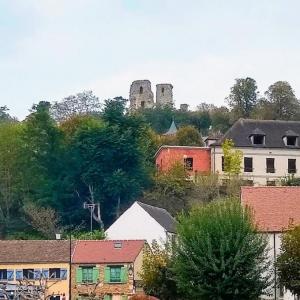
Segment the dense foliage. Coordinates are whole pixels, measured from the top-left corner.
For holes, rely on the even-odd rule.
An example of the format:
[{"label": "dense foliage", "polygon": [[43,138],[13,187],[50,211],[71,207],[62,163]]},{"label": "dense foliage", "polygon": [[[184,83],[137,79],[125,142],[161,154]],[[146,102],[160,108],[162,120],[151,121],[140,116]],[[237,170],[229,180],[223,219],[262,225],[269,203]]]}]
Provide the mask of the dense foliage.
[{"label": "dense foliage", "polygon": [[300,271],[299,273],[300,267],[300,226],[295,226],[295,227],[291,225],[288,231],[284,233],[282,237],[281,252],[277,259],[277,263],[278,273],[280,284],[291,291],[295,295],[299,297],[300,295]]},{"label": "dense foliage", "polygon": [[228,199],[221,201],[213,202],[204,206],[196,207],[186,215],[182,215],[179,221],[178,232],[178,244],[175,249],[175,273],[178,286],[188,299],[223,299],[221,300],[257,299],[268,286],[269,277],[267,272],[269,265],[267,261],[267,255],[266,250],[267,242],[263,236],[258,234],[255,227],[252,223],[251,215],[249,211],[245,211],[237,200],[233,199]]}]

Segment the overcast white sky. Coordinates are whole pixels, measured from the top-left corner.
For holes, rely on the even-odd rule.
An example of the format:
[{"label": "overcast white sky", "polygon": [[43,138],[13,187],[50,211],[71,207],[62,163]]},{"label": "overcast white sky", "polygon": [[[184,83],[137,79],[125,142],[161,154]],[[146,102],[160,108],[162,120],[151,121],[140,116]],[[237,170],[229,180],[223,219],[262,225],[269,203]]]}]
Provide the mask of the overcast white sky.
[{"label": "overcast white sky", "polygon": [[80,0],[0,0],[0,105],[6,105],[11,109],[11,113],[21,119],[25,117],[32,104],[42,100],[53,101],[90,88],[101,99],[122,95],[127,98],[131,81],[138,79],[150,79],[154,90],[156,83],[169,82],[174,85],[174,96],[177,107],[181,103],[187,103],[194,107],[202,101],[218,104],[222,104],[236,78],[250,76],[256,80],[260,91],[264,92],[269,85],[279,80],[288,80],[300,98],[300,0],[282,0],[214,0]]}]

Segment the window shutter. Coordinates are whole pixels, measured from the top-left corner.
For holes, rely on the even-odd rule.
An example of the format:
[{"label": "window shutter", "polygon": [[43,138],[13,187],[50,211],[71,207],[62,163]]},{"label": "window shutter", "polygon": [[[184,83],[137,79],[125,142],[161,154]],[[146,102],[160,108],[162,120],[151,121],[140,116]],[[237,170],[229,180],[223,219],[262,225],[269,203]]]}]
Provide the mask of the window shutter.
[{"label": "window shutter", "polygon": [[9,281],[13,281],[14,279],[14,270],[7,270],[7,280]]},{"label": "window shutter", "polygon": [[99,278],[99,268],[95,267],[93,267],[93,283],[97,283],[97,282]]},{"label": "window shutter", "polygon": [[48,279],[49,277],[49,269],[42,269],[42,276],[44,279]]},{"label": "window shutter", "polygon": [[39,269],[34,269],[34,279],[38,280],[39,278],[40,280],[41,274],[41,270]]},{"label": "window shutter", "polygon": [[110,267],[105,267],[104,274],[104,281],[105,283],[109,283],[110,281]]},{"label": "window shutter", "polygon": [[82,283],[82,268],[78,267],[76,270],[76,282],[78,283]]},{"label": "window shutter", "polygon": [[111,300],[112,299],[111,295],[104,295],[104,300]]},{"label": "window shutter", "polygon": [[121,282],[123,283],[127,283],[128,279],[128,271],[127,267],[122,267],[121,270]]},{"label": "window shutter", "polygon": [[23,278],[23,270],[16,270],[16,280],[22,280]]},{"label": "window shutter", "polygon": [[122,295],[122,300],[128,300],[128,296],[126,295]]},{"label": "window shutter", "polygon": [[67,269],[60,269],[60,279],[67,279]]}]

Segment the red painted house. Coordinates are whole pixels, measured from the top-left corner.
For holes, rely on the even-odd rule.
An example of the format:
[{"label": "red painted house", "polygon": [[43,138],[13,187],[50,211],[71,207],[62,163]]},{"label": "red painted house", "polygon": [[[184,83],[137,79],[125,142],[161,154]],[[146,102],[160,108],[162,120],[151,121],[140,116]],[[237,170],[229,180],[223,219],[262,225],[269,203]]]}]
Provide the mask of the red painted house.
[{"label": "red painted house", "polygon": [[156,165],[159,170],[163,171],[167,171],[174,163],[178,162],[182,162],[188,172],[192,175],[196,173],[209,173],[211,170],[211,149],[208,147],[184,146],[171,146],[163,145],[158,150],[155,155]]}]

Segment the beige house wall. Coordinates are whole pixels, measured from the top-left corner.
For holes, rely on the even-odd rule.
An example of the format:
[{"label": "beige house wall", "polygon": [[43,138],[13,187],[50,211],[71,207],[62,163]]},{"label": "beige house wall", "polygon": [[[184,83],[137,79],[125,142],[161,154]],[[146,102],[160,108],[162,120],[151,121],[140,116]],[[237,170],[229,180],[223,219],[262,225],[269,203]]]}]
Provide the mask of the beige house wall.
[{"label": "beige house wall", "polygon": [[[256,148],[253,147],[249,148],[234,148],[243,152],[243,157],[253,157],[253,172],[244,172],[244,162],[242,158],[241,170],[241,174],[244,179],[249,180],[253,180],[254,185],[266,185],[268,181],[275,181],[278,186],[280,183],[280,179],[288,175],[288,159],[296,159],[296,165],[297,171],[295,176],[300,176],[300,150],[296,149],[278,149]],[[222,160],[223,152],[221,147],[212,147],[211,156],[212,154],[212,171],[221,175],[225,175],[222,169]],[[275,173],[266,173],[266,158],[275,158]]]}]

